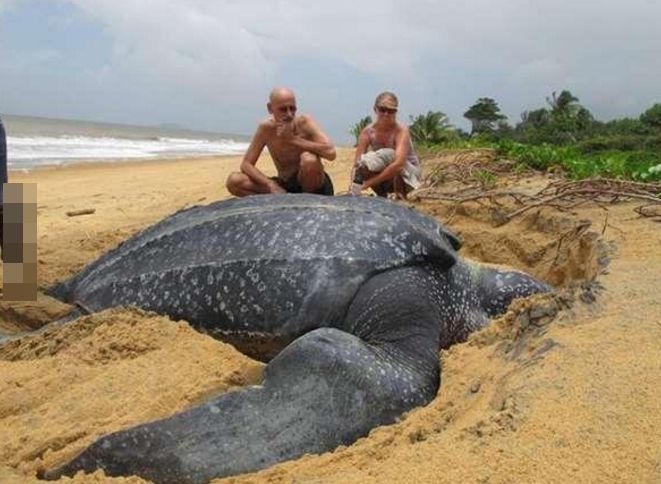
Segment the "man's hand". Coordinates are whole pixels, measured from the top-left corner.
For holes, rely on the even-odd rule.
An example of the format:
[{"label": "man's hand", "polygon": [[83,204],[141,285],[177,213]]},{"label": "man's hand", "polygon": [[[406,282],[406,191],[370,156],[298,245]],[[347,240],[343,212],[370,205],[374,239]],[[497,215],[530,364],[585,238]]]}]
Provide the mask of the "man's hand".
[{"label": "man's hand", "polygon": [[290,122],[276,122],[276,136],[285,141],[290,141],[294,136],[294,121]]},{"label": "man's hand", "polygon": [[268,187],[271,194],[287,194],[286,190],[282,188],[279,184],[273,181],[270,182]]}]

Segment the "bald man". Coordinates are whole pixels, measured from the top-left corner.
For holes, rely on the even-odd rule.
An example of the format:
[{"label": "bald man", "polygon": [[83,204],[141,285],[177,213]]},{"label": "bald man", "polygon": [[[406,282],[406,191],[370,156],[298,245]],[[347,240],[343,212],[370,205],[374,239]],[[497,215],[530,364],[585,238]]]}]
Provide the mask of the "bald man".
[{"label": "bald man", "polygon": [[[295,95],[291,89],[280,87],[271,90],[267,107],[270,116],[259,124],[241,164],[241,171],[230,174],[225,185],[233,195],[240,197],[255,194],[311,193],[333,195],[333,187],[330,177],[325,173],[321,158],[331,161],[337,158],[334,145],[318,124],[310,115],[304,114],[298,116]],[[278,177],[269,178],[256,167],[256,163],[266,145],[277,170]]]}]

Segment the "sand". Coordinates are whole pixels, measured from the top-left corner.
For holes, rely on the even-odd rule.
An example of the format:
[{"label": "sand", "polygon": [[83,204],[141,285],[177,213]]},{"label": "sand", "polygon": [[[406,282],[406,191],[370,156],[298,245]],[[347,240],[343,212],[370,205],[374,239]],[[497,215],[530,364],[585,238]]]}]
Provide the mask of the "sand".
[{"label": "sand", "polygon": [[[511,310],[467,342],[440,353],[443,381],[436,398],[427,406],[404,415],[397,424],[376,429],[353,445],[319,456],[308,456],[256,473],[216,482],[285,483],[375,483],[379,482],[464,483],[574,482],[589,483],[661,483],[661,224],[637,217],[628,203],[605,209],[587,206],[567,215],[542,210],[495,228],[488,210],[476,205],[453,213],[440,202],[417,202],[413,205],[444,221],[465,239],[464,255],[482,261],[519,267],[559,286],[559,294],[515,302]],[[0,483],[33,483],[37,469],[62,463],[108,432],[167,416],[220,393],[258,382],[263,366],[227,345],[197,333],[182,321],[176,322],[133,309],[112,309],[16,342],[0,350]],[[227,197],[223,179],[241,162],[237,157],[214,159],[83,165],[10,174],[12,182],[38,183],[38,281],[42,288],[70,275],[135,232],[177,210]],[[0,302],[0,332],[12,332],[37,327],[67,311],[67,307],[42,297],[35,303]],[[327,165],[338,190],[346,187],[352,150],[343,149],[336,163]],[[143,483],[139,478],[108,478],[100,472],[60,482]],[[515,181],[521,189],[546,183],[543,176]],[[67,211],[94,207],[93,214],[67,218]],[[263,161],[259,165],[269,172],[270,163]]]}]

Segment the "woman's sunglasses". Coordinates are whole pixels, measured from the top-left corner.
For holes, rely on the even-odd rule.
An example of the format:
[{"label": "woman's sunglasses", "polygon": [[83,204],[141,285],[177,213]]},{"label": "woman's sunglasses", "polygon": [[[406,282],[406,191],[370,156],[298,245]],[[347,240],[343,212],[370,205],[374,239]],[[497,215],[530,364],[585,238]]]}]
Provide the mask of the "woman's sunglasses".
[{"label": "woman's sunglasses", "polygon": [[377,106],[376,108],[380,113],[387,114],[395,114],[397,113],[397,109],[390,108],[382,106]]}]

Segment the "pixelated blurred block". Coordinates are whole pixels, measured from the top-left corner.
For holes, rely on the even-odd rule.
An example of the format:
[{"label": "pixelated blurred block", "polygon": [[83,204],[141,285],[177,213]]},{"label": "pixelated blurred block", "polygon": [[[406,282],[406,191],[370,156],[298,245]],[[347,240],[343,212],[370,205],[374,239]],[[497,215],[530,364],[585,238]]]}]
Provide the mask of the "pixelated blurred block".
[{"label": "pixelated blurred block", "polygon": [[6,262],[6,257],[3,266],[3,279],[5,286],[8,284],[17,284],[23,283],[23,263],[12,263]]},{"label": "pixelated blurred block", "polygon": [[37,263],[25,263],[24,261],[23,268],[23,283],[32,283],[37,284]]},{"label": "pixelated blurred block", "polygon": [[[5,201],[3,205],[4,217],[4,224],[21,224],[23,223],[23,203],[9,202],[6,201],[7,197],[5,197]],[[5,226],[5,230],[7,230],[6,225]]]},{"label": "pixelated blurred block", "polygon": [[5,216],[4,226],[4,230],[3,241],[6,243],[23,243],[23,223],[11,223],[7,221]]},{"label": "pixelated blurred block", "polygon": [[36,224],[37,220],[37,203],[23,203],[23,223],[32,224]]},{"label": "pixelated blurred block", "polygon": [[37,243],[23,243],[22,246],[22,262],[24,263],[33,264],[37,264]]},{"label": "pixelated blurred block", "polygon": [[24,222],[22,229],[23,234],[22,235],[22,240],[24,244],[36,244],[37,240],[37,226],[36,222]]},{"label": "pixelated blurred block", "polygon": [[24,183],[23,186],[23,195],[22,199],[23,203],[28,204],[35,204],[34,211],[36,216],[37,192],[37,183]]},{"label": "pixelated blurred block", "polygon": [[[24,250],[22,242],[7,242],[5,238],[3,245],[3,259],[5,264],[14,263],[23,263],[23,252]],[[6,273],[6,267],[5,269],[5,275]],[[6,275],[5,278],[6,281]]]},{"label": "pixelated blurred block", "polygon": [[37,283],[9,283],[5,282],[3,286],[3,300],[8,301],[37,301]]},{"label": "pixelated blurred block", "polygon": [[[23,204],[23,184],[17,183],[4,183],[3,186],[3,200],[5,205],[9,203],[14,203]],[[36,185],[35,183],[30,185]]]}]

